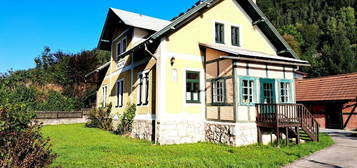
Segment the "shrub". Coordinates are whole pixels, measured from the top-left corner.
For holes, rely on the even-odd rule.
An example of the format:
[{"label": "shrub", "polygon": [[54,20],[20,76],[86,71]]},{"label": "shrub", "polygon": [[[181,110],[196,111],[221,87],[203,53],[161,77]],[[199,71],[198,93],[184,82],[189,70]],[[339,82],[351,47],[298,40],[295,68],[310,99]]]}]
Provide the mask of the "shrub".
[{"label": "shrub", "polygon": [[57,157],[52,152],[50,148],[49,139],[45,139],[41,136],[40,131],[41,126],[36,122],[32,123],[35,116],[33,113],[27,111],[27,107],[23,105],[15,104],[16,105],[9,104],[4,105],[0,105],[0,167],[4,168],[11,167],[17,168],[18,167],[24,167],[28,168],[37,167],[46,167]]},{"label": "shrub", "polygon": [[110,105],[104,108],[93,109],[90,113],[89,116],[89,120],[86,124],[87,127],[94,128],[99,128],[104,130],[111,131],[113,130],[112,123],[112,118],[110,117],[112,106],[110,103]]},{"label": "shrub", "polygon": [[132,130],[132,126],[136,112],[136,105],[131,103],[128,103],[127,107],[125,109],[123,114],[120,118],[120,122],[119,123],[116,131],[115,132],[115,133],[120,134],[126,134],[131,132]]},{"label": "shrub", "polygon": [[73,98],[67,97],[63,95],[59,92],[52,90],[51,90],[48,92],[47,99],[44,101],[37,103],[37,107],[35,108],[36,110],[45,111],[70,111],[76,109],[78,109],[77,105],[77,101]]}]

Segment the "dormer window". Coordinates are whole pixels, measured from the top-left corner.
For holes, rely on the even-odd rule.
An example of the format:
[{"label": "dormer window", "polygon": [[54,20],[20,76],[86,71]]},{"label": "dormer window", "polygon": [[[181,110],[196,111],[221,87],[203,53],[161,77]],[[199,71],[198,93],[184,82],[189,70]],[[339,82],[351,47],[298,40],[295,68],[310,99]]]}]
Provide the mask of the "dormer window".
[{"label": "dormer window", "polygon": [[116,61],[120,60],[119,59],[119,56],[126,51],[127,47],[127,39],[125,36],[124,38],[120,40],[117,44],[117,52]]},{"label": "dormer window", "polygon": [[215,42],[217,43],[224,44],[224,24],[219,23],[215,23]]}]

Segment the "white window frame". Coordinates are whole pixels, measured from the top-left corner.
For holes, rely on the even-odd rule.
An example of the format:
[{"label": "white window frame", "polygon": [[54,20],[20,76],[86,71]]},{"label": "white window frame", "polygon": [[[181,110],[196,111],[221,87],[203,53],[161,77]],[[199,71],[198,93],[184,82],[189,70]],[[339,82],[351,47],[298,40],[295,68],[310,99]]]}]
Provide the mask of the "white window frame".
[{"label": "white window frame", "polygon": [[[291,103],[292,101],[290,99],[290,95],[291,97],[290,93],[291,83],[289,82],[280,81],[279,83],[280,95],[279,99],[281,100],[278,100],[282,103]],[[283,87],[280,86],[283,84]],[[284,92],[285,94],[282,93]],[[286,101],[283,101],[284,100]]]},{"label": "white window frame", "polygon": [[107,99],[107,94],[108,86],[106,85],[105,84],[102,88],[102,107],[106,107]]},{"label": "white window frame", "polygon": [[123,107],[124,103],[124,79],[119,79],[118,81],[117,79],[116,86],[116,94],[117,98],[116,103],[117,103],[116,107],[119,108]]},{"label": "white window frame", "polygon": [[[126,51],[128,44],[128,42],[127,37],[124,37],[116,43],[116,57],[115,61],[119,61],[119,56]],[[126,44],[124,46],[124,42],[125,40]],[[119,48],[118,46],[120,46],[120,50]]]},{"label": "white window frame", "polygon": [[[212,103],[216,104],[220,104],[225,103],[225,79],[216,79],[212,81]],[[217,86],[218,85],[220,86]]]},{"label": "white window frame", "polygon": [[[149,103],[150,78],[150,71],[148,70],[140,72],[139,72],[137,76],[138,83],[137,92],[137,106],[147,106]],[[142,78],[139,77],[142,76]],[[144,74],[145,76],[142,75]]]}]

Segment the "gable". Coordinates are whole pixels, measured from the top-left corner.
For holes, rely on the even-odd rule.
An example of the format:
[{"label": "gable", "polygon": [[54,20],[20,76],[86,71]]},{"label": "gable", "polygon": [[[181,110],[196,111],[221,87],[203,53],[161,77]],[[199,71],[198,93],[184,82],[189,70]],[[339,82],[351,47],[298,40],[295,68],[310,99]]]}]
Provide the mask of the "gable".
[{"label": "gable", "polygon": [[99,49],[106,50],[110,51],[110,47],[113,41],[113,36],[117,37],[119,31],[118,30],[118,26],[125,27],[133,27],[145,30],[152,32],[155,32],[162,29],[171,23],[170,21],[160,19],[147,16],[139,14],[121,10],[112,8],[110,8],[108,12],[106,20],[99,40],[98,47]]},{"label": "gable", "polygon": [[240,40],[241,46],[240,48],[264,53],[272,55],[276,55],[277,51],[275,47],[259,28],[259,27],[252,25],[253,20],[248,16],[238,3],[234,0],[223,0],[199,16],[194,19],[184,26],[168,36],[168,51],[177,52],[192,55],[200,55],[198,43],[215,44],[215,23],[220,23],[224,24],[225,34],[224,32],[225,45],[231,46],[231,26],[239,27],[240,31]]}]

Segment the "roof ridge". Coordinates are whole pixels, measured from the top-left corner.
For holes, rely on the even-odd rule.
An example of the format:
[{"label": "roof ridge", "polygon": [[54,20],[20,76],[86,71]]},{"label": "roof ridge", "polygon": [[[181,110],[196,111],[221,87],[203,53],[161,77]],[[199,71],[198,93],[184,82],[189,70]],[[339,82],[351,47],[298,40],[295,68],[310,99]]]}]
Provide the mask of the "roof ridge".
[{"label": "roof ridge", "polygon": [[357,76],[357,72],[351,72],[353,73],[339,74],[335,75],[325,76],[318,77],[305,79],[297,80],[298,81],[303,81],[312,80],[316,80],[324,78],[326,79],[327,78],[339,77],[344,76],[348,76],[355,75],[356,74]]}]

